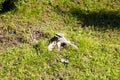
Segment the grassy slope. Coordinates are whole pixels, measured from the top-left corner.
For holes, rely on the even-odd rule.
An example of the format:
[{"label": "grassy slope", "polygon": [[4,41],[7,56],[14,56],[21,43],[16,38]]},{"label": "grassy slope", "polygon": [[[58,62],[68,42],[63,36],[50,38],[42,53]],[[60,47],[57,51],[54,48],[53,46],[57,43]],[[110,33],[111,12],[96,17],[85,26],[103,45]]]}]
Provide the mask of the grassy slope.
[{"label": "grassy slope", "polygon": [[[22,79],[49,80],[53,79],[54,80],[87,80],[85,79],[92,80],[116,80],[120,79],[119,75],[120,73],[120,33],[119,29],[120,25],[120,5],[119,1],[114,2],[105,0],[96,1],[88,0],[77,0],[73,1],[67,0],[54,1],[44,0],[31,0],[26,2],[21,2],[21,5],[17,5],[18,9],[17,11],[9,11],[5,13],[0,14],[0,37],[1,41],[0,46],[1,51],[0,56],[0,79],[8,80],[13,79]],[[66,37],[75,43],[80,48],[76,51],[73,47],[67,46],[59,52],[56,49],[50,53],[47,49],[48,41],[55,33],[64,33]],[[31,32],[35,32],[39,31],[39,33],[34,36],[38,35],[37,41],[38,40],[40,41],[36,44],[34,44],[29,36]],[[69,58],[69,64],[64,64],[60,62],[60,58]]]}]

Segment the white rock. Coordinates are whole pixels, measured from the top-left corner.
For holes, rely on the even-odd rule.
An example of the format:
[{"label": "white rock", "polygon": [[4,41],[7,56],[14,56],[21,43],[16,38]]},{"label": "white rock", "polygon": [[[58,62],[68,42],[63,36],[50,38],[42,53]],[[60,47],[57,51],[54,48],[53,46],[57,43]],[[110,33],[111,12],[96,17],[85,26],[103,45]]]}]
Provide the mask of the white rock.
[{"label": "white rock", "polygon": [[68,63],[70,61],[68,59],[64,58],[62,58],[61,61],[63,63]]}]

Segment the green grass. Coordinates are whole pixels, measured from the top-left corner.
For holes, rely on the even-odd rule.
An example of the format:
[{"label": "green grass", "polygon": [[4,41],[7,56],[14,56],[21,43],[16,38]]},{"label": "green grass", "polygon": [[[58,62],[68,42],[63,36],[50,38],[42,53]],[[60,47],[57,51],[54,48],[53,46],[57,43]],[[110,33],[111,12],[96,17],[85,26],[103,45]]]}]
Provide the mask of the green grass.
[{"label": "green grass", "polygon": [[[120,1],[115,1],[109,0],[108,2],[105,0],[100,0],[96,1],[90,0],[58,0],[60,1],[55,0],[51,1],[52,0],[30,0],[26,1],[26,0],[19,1],[14,3],[16,5],[16,9],[1,12],[0,15],[0,79],[3,80],[31,80],[119,80],[120,78],[120,40],[120,5]],[[53,51],[48,51],[47,47],[50,39],[56,33],[63,33],[67,38],[73,42],[78,46],[77,50],[70,46],[66,46],[58,52],[56,47]],[[30,31],[38,39],[38,44],[33,42],[30,36]],[[70,61],[66,64],[61,62],[61,58],[66,58]],[[36,34],[34,33],[39,32]]]}]

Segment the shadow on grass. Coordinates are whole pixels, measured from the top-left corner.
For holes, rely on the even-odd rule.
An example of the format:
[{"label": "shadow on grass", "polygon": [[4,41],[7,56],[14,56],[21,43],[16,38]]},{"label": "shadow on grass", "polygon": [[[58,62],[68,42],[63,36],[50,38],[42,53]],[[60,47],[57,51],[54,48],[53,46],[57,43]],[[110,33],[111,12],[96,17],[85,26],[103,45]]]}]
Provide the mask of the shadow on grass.
[{"label": "shadow on grass", "polygon": [[102,10],[98,12],[97,11],[95,12],[84,11],[77,9],[73,9],[69,12],[73,15],[71,16],[77,17],[77,18],[80,23],[80,25],[81,23],[83,27],[86,26],[94,26],[108,28],[108,27],[115,28],[120,28],[120,13],[116,11],[108,11]]},{"label": "shadow on grass", "polygon": [[17,8],[15,4],[15,2],[19,1],[17,0],[6,0],[1,4],[2,8],[0,12],[0,14],[5,13],[9,11],[15,10]]},{"label": "shadow on grass", "polygon": [[111,28],[120,28],[120,12],[118,11],[108,11],[104,10],[92,11],[82,10],[78,8],[72,8],[68,11],[62,11],[61,9],[57,8],[56,7],[55,12],[57,12],[59,14],[66,14],[77,18],[78,22],[78,24],[82,25],[82,27],[93,26],[100,28],[106,29]]}]

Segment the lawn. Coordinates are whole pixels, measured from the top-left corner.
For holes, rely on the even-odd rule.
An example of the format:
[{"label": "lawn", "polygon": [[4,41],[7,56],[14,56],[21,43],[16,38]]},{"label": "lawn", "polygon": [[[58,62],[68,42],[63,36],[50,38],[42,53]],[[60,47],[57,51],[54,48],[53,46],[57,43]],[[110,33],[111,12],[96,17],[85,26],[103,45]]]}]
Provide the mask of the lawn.
[{"label": "lawn", "polygon": [[[4,2],[8,0],[0,1],[0,80],[119,80],[120,78],[120,20],[120,1],[118,0],[60,0],[24,0],[18,1],[20,0],[14,0],[10,2]],[[49,41],[56,33],[61,33],[65,35],[65,37],[77,45],[78,49],[67,45],[59,51],[58,51],[56,47],[53,51],[49,51],[47,48]],[[62,57],[68,59],[68,63],[61,62]],[[31,33],[37,42],[34,42],[30,35]],[[8,4],[7,6],[4,4]]]}]

